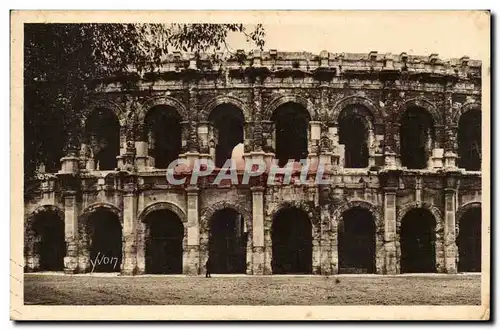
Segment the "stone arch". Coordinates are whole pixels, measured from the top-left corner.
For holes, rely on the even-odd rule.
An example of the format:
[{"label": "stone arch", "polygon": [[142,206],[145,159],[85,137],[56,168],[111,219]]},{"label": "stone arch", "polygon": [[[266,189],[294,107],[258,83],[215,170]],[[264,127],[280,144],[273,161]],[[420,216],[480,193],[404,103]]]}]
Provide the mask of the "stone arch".
[{"label": "stone arch", "polygon": [[169,202],[165,202],[159,201],[160,202],[155,202],[148,205],[147,205],[139,215],[138,218],[139,223],[143,223],[146,219],[149,214],[155,211],[165,209],[171,211],[178,216],[182,223],[186,223],[187,221],[187,217],[185,212],[177,205],[173,203]]},{"label": "stone arch", "polygon": [[124,147],[123,143],[126,138],[127,124],[127,115],[123,109],[118,105],[110,100],[100,99],[91,102],[81,117],[81,152],[86,162],[86,166],[91,169],[97,169],[99,164],[99,170],[113,170],[118,166],[116,157],[120,155],[120,149]]},{"label": "stone arch", "polygon": [[[138,225],[138,230],[137,249],[144,257],[144,264],[140,266],[144,272],[153,273],[174,274],[183,272],[183,259],[186,258],[187,248],[187,230],[188,230],[186,213],[175,203],[163,201],[157,201],[149,204],[141,211],[137,219]],[[164,241],[168,244],[166,251],[163,244],[163,252],[171,250],[173,253],[167,257],[164,253],[158,260],[158,255],[151,254],[147,251],[155,251],[155,248],[148,243],[149,239],[157,233],[159,224],[162,233],[165,229],[164,225],[173,225],[173,228],[181,229],[180,225],[182,225],[182,230],[178,232],[179,236],[172,240],[171,239]],[[160,214],[162,218],[155,218],[154,213],[159,211],[169,211],[179,219],[165,217],[169,214]],[[154,217],[148,222],[148,216]],[[171,231],[172,227],[168,227],[167,232]],[[165,267],[170,270],[165,272]]]},{"label": "stone arch", "polygon": [[252,222],[251,213],[244,207],[238,204],[227,201],[219,201],[214,204],[209,206],[205,208],[201,214],[200,219],[200,232],[207,231],[208,233],[209,227],[209,222],[213,215],[218,211],[229,208],[234,210],[243,216],[245,228],[251,234],[252,226]]},{"label": "stone arch", "polygon": [[298,161],[307,157],[310,152],[315,152],[310,147],[310,135],[311,129],[310,122],[316,120],[318,116],[316,115],[311,101],[300,96],[286,94],[275,98],[270,102],[265,111],[263,117],[269,125],[265,127],[266,134],[270,145],[266,145],[266,150],[274,153],[275,157],[278,161],[278,166],[283,167],[291,159]]},{"label": "stone arch", "polygon": [[457,249],[457,266],[459,272],[481,272],[482,246],[482,237],[485,233],[482,233],[482,215],[481,202],[477,201],[471,201],[459,207],[456,213],[456,232],[455,241]]},{"label": "stone arch", "polygon": [[300,201],[294,200],[292,201],[285,201],[279,204],[271,213],[271,220],[274,220],[276,216],[282,209],[291,208],[296,208],[306,213],[313,227],[313,229],[320,226],[320,217],[318,211],[312,206],[310,202],[306,201]]},{"label": "stone arch", "polygon": [[353,95],[354,96],[348,96],[344,98],[339,101],[333,106],[333,110],[331,118],[332,122],[338,124],[338,118],[343,109],[351,105],[361,105],[365,107],[370,111],[374,121],[380,121],[386,116],[385,112],[378,107],[369,99],[365,97]]},{"label": "stone arch", "polygon": [[95,211],[99,209],[104,209],[109,211],[116,215],[119,219],[122,226],[123,226],[123,221],[122,212],[120,208],[113,204],[105,202],[97,202],[87,206],[82,212],[80,218],[85,219],[91,214]]},{"label": "stone arch", "polygon": [[480,208],[481,210],[482,204],[480,201],[472,201],[466,203],[462,205],[457,209],[455,217],[455,221],[456,237],[460,236],[459,235],[459,227],[460,221],[466,212],[471,209],[476,208]]},{"label": "stone arch", "polygon": [[149,110],[156,106],[163,105],[171,107],[175,109],[181,118],[181,121],[186,121],[189,119],[188,112],[186,108],[182,102],[175,98],[168,96],[154,96],[144,101],[140,107],[138,104],[138,112],[136,122],[140,124],[143,124],[147,114]]},{"label": "stone arch", "polygon": [[482,114],[480,106],[477,102],[467,102],[453,113],[452,123],[451,124],[452,134],[455,134],[453,146],[458,156],[457,161],[457,166],[468,171],[479,171],[481,168],[481,163],[482,155],[481,150]]},{"label": "stone arch", "polygon": [[97,100],[92,100],[84,112],[83,116],[81,118],[81,123],[83,132],[87,121],[87,118],[91,115],[94,110],[101,108],[110,110],[116,117],[121,127],[125,127],[127,119],[126,112],[116,103],[112,101],[104,99],[95,99]]},{"label": "stone arch", "polygon": [[434,230],[435,234],[435,260],[436,272],[443,272],[445,269],[444,242],[444,218],[439,208],[427,202],[410,202],[401,207],[397,212],[396,225],[397,256],[400,258],[402,254],[401,247],[401,225],[403,219],[407,213],[414,209],[425,209],[431,213],[434,218],[436,226]]},{"label": "stone arch", "polygon": [[208,259],[209,253],[210,219],[219,211],[226,209],[230,209],[235,211],[243,217],[244,228],[247,233],[246,258],[246,273],[252,273],[252,254],[253,244],[252,221],[252,214],[242,205],[228,201],[219,201],[207,207],[201,212],[199,224],[200,263],[200,273],[206,272],[206,264]]},{"label": "stone arch", "polygon": [[34,234],[34,230],[33,225],[34,225],[34,221],[38,215],[39,215],[46,212],[49,213],[55,213],[59,219],[60,218],[63,223],[65,219],[64,212],[61,208],[55,205],[49,204],[45,204],[39,206],[34,210],[27,216],[26,221],[24,228],[26,237],[27,236],[32,235]]},{"label": "stone arch", "polygon": [[[308,201],[299,201],[294,200],[282,202],[271,212],[264,229],[266,247],[270,254],[266,261],[272,274],[319,274],[321,271],[321,262],[316,258],[321,240],[321,221],[319,211]],[[288,225],[289,220],[295,220]]]},{"label": "stone arch", "polygon": [[342,214],[349,209],[357,207],[365,209],[371,212],[374,218],[377,231],[384,231],[384,224],[383,220],[382,211],[380,207],[373,204],[367,201],[363,200],[350,200],[349,202],[343,203],[334,211],[332,219],[337,225],[342,219]]},{"label": "stone arch", "polygon": [[55,205],[49,204],[44,204],[39,206],[29,214],[28,218],[28,222],[31,223],[35,217],[41,213],[45,212],[49,212],[56,213],[58,217],[64,221],[64,211],[59,207]]},{"label": "stone arch", "polygon": [[[370,212],[373,217],[375,229],[375,271],[379,274],[383,272],[384,266],[385,251],[384,250],[384,219],[382,209],[378,206],[371,203],[365,200],[355,199],[341,204],[333,213],[332,221],[329,225],[330,241],[333,244],[338,244],[338,228],[341,221],[343,221],[343,213],[354,208],[361,208]],[[335,246],[335,250],[337,250],[338,246]]]},{"label": "stone arch", "polygon": [[270,121],[274,113],[281,105],[288,103],[294,103],[299,104],[305,109],[306,109],[309,115],[309,120],[313,121],[318,119],[314,107],[313,102],[301,96],[292,94],[281,95],[276,97],[272,99],[264,110],[263,118]]},{"label": "stone arch", "polygon": [[210,153],[214,159],[217,168],[221,168],[232,155],[234,148],[240,144],[245,144],[245,134],[248,138],[249,130],[248,125],[252,117],[251,108],[241,100],[234,96],[228,95],[218,95],[206,103],[201,110],[199,114],[199,120],[203,123],[207,124],[208,131],[206,137],[206,151]]},{"label": "stone arch", "polygon": [[467,112],[473,110],[481,111],[481,103],[479,102],[473,101],[469,101],[465,103],[458,109],[458,110],[453,113],[452,122],[452,124],[458,126],[461,116]]},{"label": "stone arch", "polygon": [[245,122],[249,122],[251,119],[251,108],[244,102],[238,98],[234,96],[228,95],[218,95],[206,103],[201,110],[199,114],[199,121],[208,121],[210,114],[216,107],[220,105],[227,104],[231,105],[241,110]]},{"label": "stone arch", "polygon": [[[39,206],[26,217],[24,229],[24,245],[25,271],[48,270],[63,270],[64,265],[63,260],[66,253],[64,230],[65,225],[64,218],[64,213],[62,209],[54,205],[49,204],[45,204]],[[43,218],[45,214],[49,218]]]},{"label": "stone arch", "polygon": [[[121,271],[121,263],[123,260],[123,215],[121,209],[117,206],[111,203],[105,202],[97,202],[89,205],[84,208],[78,220],[79,244],[80,248],[78,252],[79,257],[82,261],[82,271],[87,271],[91,269],[91,264],[90,260],[96,258],[96,253],[100,252],[104,245],[105,250],[110,249],[114,252],[110,255],[116,255],[119,259],[118,263]],[[115,216],[119,220],[115,228],[114,221],[107,217],[105,222],[92,222],[93,214],[102,210],[107,211]],[[106,230],[113,228],[112,234],[105,232],[108,237],[104,238],[100,230],[96,230],[93,235],[92,232],[98,225],[102,225],[106,226]],[[112,270],[109,269],[104,271],[114,271],[117,269],[112,266]]]},{"label": "stone arch", "polygon": [[434,127],[438,126],[443,125],[442,117],[437,107],[430,101],[425,98],[419,97],[420,98],[415,98],[408,100],[402,104],[399,110],[399,119],[398,124],[406,111],[406,110],[410,108],[415,107],[426,109],[433,119],[433,123]]},{"label": "stone arch", "polygon": [[406,204],[399,209],[397,213],[396,226],[398,236],[399,236],[399,232],[402,220],[407,213],[411,210],[417,208],[422,208],[426,209],[431,212],[435,219],[436,223],[436,235],[438,232],[442,233],[444,229],[443,217],[441,212],[439,208],[429,203],[423,202],[412,202]]}]

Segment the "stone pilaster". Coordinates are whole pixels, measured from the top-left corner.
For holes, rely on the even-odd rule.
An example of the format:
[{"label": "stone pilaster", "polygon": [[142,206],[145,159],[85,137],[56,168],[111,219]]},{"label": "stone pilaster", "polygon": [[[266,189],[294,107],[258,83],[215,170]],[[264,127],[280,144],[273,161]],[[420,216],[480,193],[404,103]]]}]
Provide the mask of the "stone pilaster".
[{"label": "stone pilaster", "polygon": [[400,124],[397,122],[392,122],[390,121],[386,123],[384,135],[384,167],[387,169],[394,169],[400,166],[400,145],[399,136]]},{"label": "stone pilaster", "polygon": [[181,128],[181,151],[183,154],[187,152],[188,150],[188,142],[190,138],[190,123],[188,120],[184,120],[180,122]]},{"label": "stone pilaster", "polygon": [[384,272],[387,274],[398,274],[400,271],[400,247],[397,234],[397,197],[396,193],[399,186],[399,171],[387,171],[387,170],[380,173],[380,178],[384,193],[383,208],[384,230],[384,241],[385,263]]},{"label": "stone pilaster", "polygon": [[457,133],[458,127],[453,123],[452,123],[450,118],[450,122],[445,129],[445,135],[446,137],[444,145],[444,166],[445,170],[449,171],[453,171],[457,170],[457,157],[458,159],[457,150]]},{"label": "stone pilaster", "polygon": [[[319,147],[319,163],[327,165],[331,165],[333,156],[333,144],[332,137],[330,134],[328,122],[328,115],[327,111],[328,105],[328,84],[325,80],[321,80],[320,86],[319,113],[320,122],[319,135],[320,135],[318,143]],[[328,52],[322,52],[324,56],[327,56],[322,60],[328,62]],[[311,135],[314,132],[311,128]]]},{"label": "stone pilaster", "polygon": [[135,145],[133,141],[127,141],[126,144],[125,152],[119,156],[117,157],[118,163],[118,167],[119,169],[124,171],[135,172],[136,168],[136,164],[135,160],[136,150]]},{"label": "stone pilaster", "polygon": [[261,84],[260,79],[257,79],[254,85],[252,92],[252,96],[254,117],[253,133],[251,142],[252,146],[251,150],[259,152],[263,151],[264,142],[262,120],[262,103]]},{"label": "stone pilaster", "polygon": [[143,170],[147,167],[154,165],[153,159],[149,155],[149,141],[147,137],[146,126],[144,123],[138,123],[136,129],[136,134],[134,139],[135,149],[135,163],[138,170]]},{"label": "stone pilaster", "polygon": [[330,231],[330,248],[331,252],[330,257],[330,266],[331,274],[338,274],[339,270],[339,266],[338,243],[338,226],[340,219],[336,218],[338,219],[332,219]]},{"label": "stone pilaster", "polygon": [[320,196],[320,203],[321,205],[320,209],[321,231],[321,252],[320,256],[321,274],[324,275],[332,275],[331,252],[331,242],[330,238],[331,236],[332,222],[330,209],[330,205],[332,202],[329,197],[330,191],[330,187],[325,185],[319,186]]},{"label": "stone pilaster", "polygon": [[85,271],[86,267],[83,259],[82,261],[83,268],[79,269],[80,264],[79,255],[79,248],[78,244],[79,240],[79,226],[78,222],[79,210],[75,192],[66,192],[64,198],[64,210],[66,251],[66,255],[64,258],[64,269],[65,273],[75,273],[79,271]]},{"label": "stone pilaster", "polygon": [[[146,224],[143,219],[137,219],[135,231],[136,231],[136,264],[135,273],[139,275],[146,273],[146,237],[148,229]],[[139,214],[144,211],[145,205],[145,199],[144,192],[137,192],[137,209],[140,210]],[[139,177],[138,179],[139,183],[143,180]]]},{"label": "stone pilaster", "polygon": [[445,190],[444,234],[444,246],[445,268],[447,273],[457,273],[458,249],[456,242],[456,221],[455,217],[456,213],[456,178],[451,176],[447,178],[447,186]]},{"label": "stone pilaster", "polygon": [[313,238],[312,255],[312,273],[316,275],[321,275],[322,273],[321,252],[322,254],[321,244],[321,235],[319,235],[320,237],[317,237]]},{"label": "stone pilaster", "polygon": [[200,158],[200,154],[198,151],[198,124],[194,121],[185,121],[181,122],[182,136],[183,145],[186,140],[186,146],[182,148],[187,151],[179,155],[179,158],[182,159],[187,160],[188,163],[192,165]]},{"label": "stone pilaster", "polygon": [[192,275],[196,275],[200,274],[202,265],[200,265],[199,240],[199,188],[191,186],[186,189],[187,201],[187,236],[185,239],[188,244],[184,244],[185,248],[183,255],[183,274]]},{"label": "stone pilaster", "polygon": [[264,249],[264,200],[263,196],[264,192],[264,187],[252,187],[252,213],[253,225],[252,229],[253,245],[252,251],[247,251],[247,261],[252,261],[252,274],[256,275],[260,275],[264,274],[264,264],[265,260]]},{"label": "stone pilaster", "polygon": [[205,121],[201,122],[198,122],[198,126],[197,130],[198,134],[198,139],[200,147],[200,153],[203,154],[208,154],[210,153],[209,146],[209,123]]},{"label": "stone pilaster", "polygon": [[330,140],[330,149],[332,153],[331,159],[331,163],[335,169],[336,168],[343,166],[344,154],[344,150],[343,146],[339,145],[338,124],[331,122],[328,125],[328,132],[327,134]]},{"label": "stone pilaster", "polygon": [[134,183],[129,183],[123,198],[123,231],[122,258],[121,273],[125,275],[132,275],[136,273],[137,263],[136,257],[137,247],[136,238],[136,227],[137,207],[138,203]]},{"label": "stone pilaster", "polygon": [[310,121],[309,124],[309,144],[308,142],[309,148],[309,152],[308,157],[312,164],[317,163],[319,159],[319,150],[321,135],[321,122],[319,121]]},{"label": "stone pilaster", "polygon": [[189,124],[189,128],[188,132],[189,132],[187,143],[187,151],[190,153],[199,153],[199,148],[197,122],[198,118],[196,118],[198,98],[198,91],[196,85],[191,85],[189,88],[189,107],[190,113]]},{"label": "stone pilaster", "polygon": [[127,139],[127,131],[128,131],[126,126],[120,126],[119,133],[119,147],[120,145],[119,151],[119,155],[121,155],[125,154],[126,150],[127,141],[129,141],[129,139]]},{"label": "stone pilaster", "polygon": [[25,261],[24,272],[33,272],[38,270],[39,266],[39,255],[36,250],[38,243],[38,239],[34,232],[29,232],[25,237],[25,247],[24,245],[25,253]]},{"label": "stone pilaster", "polygon": [[269,151],[275,152],[275,126],[273,121],[269,120],[263,120],[261,121],[262,129],[262,146],[265,152],[271,152]]},{"label": "stone pilaster", "polygon": [[386,274],[395,274],[399,273],[399,259],[397,254],[396,223],[396,219],[397,215],[396,210],[396,189],[393,187],[386,187],[384,190],[384,234],[385,266],[385,270]]}]

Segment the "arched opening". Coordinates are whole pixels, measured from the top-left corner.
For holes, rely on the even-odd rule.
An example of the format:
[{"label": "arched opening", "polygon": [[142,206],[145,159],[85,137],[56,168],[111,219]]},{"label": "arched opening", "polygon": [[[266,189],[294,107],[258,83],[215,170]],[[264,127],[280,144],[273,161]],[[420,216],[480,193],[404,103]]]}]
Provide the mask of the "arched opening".
[{"label": "arched opening", "polygon": [[90,145],[95,163],[95,168],[99,170],[114,170],[117,165],[117,161],[116,157],[120,155],[120,124],[117,117],[111,110],[103,108],[96,108],[87,119],[86,126],[86,131],[87,143]]},{"label": "arched opening", "polygon": [[183,268],[183,250],[184,228],[182,221],[175,213],[169,210],[164,209],[155,211],[147,215],[145,220],[147,228],[146,235],[146,273],[155,274],[182,274]]},{"label": "arched opening", "polygon": [[246,273],[246,257],[247,235],[245,231],[244,220],[241,214],[231,208],[226,208],[215,213],[210,220],[209,253],[209,257],[211,261],[212,269],[212,273],[228,274],[229,273]]},{"label": "arched opening", "polygon": [[271,234],[272,244],[272,270],[273,274],[312,274],[312,225],[306,213],[300,209],[294,208],[286,208],[279,211],[276,215],[273,221]]},{"label": "arched opening", "polygon": [[271,119],[274,123],[275,129],[275,155],[278,160],[278,165],[282,167],[291,159],[299,161],[308,157],[308,141],[309,121],[310,119],[308,111],[302,105],[292,102],[288,102],[278,107],[274,112]]},{"label": "arched opening", "polygon": [[375,222],[372,213],[368,210],[359,207],[355,207],[345,211],[342,215],[342,219],[339,223],[338,230],[338,245],[339,267],[339,273],[375,273]]},{"label": "arched opening", "polygon": [[208,119],[212,125],[213,133],[212,133],[215,144],[215,163],[216,167],[221,168],[228,159],[231,159],[232,152],[235,146],[243,142],[244,136],[244,117],[242,111],[232,104],[221,104],[213,109],[210,114]]},{"label": "arched opening", "polygon": [[368,167],[369,161],[369,153],[368,144],[370,131],[371,113],[366,107],[357,105],[351,105],[342,110],[339,116],[339,143],[345,145],[345,162],[344,167],[349,168],[364,168]]},{"label": "arched opening", "polygon": [[427,168],[430,155],[434,146],[435,136],[432,116],[428,113],[426,109],[418,107],[411,107],[406,110],[401,119],[400,134],[400,149],[402,166],[406,167],[409,169],[422,169]]},{"label": "arched opening", "polygon": [[48,211],[37,214],[33,220],[33,229],[36,236],[37,245],[36,252],[39,257],[39,269],[42,271],[62,271],[64,268],[64,258],[66,251],[64,221],[56,212]]},{"label": "arched opening", "polygon": [[122,227],[118,215],[107,209],[101,208],[93,212],[88,218],[90,245],[90,258],[93,265],[93,272],[119,272],[121,268],[122,254]]},{"label": "arched opening", "polygon": [[459,261],[458,270],[461,272],[481,272],[481,208],[477,207],[473,207],[465,212],[459,221],[459,235],[457,239],[457,242],[459,254]]},{"label": "arched opening", "polygon": [[429,210],[421,208],[417,208],[409,211],[402,220],[400,233],[401,251],[401,273],[431,273],[436,271],[435,239],[435,229],[436,223],[434,217]]},{"label": "arched opening", "polygon": [[460,118],[458,126],[458,138],[457,136],[458,144],[458,167],[473,171],[479,171],[481,168],[481,112],[476,110],[471,110],[462,115]]},{"label": "arched opening", "polygon": [[176,160],[181,152],[182,139],[181,132],[181,118],[175,108],[163,105],[157,105],[150,109],[147,114],[145,120],[145,131],[147,135],[146,139],[149,146],[149,153],[154,159],[155,168],[168,168],[168,166],[172,161]]}]

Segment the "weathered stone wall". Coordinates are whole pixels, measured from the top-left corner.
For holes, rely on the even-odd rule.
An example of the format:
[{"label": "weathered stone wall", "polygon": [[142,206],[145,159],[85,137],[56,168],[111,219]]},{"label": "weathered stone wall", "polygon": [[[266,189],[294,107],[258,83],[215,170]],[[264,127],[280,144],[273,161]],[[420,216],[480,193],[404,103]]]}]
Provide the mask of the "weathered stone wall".
[{"label": "weathered stone wall", "polygon": [[[343,212],[353,207],[365,208],[373,214],[376,231],[376,273],[395,274],[400,272],[400,230],[403,217],[413,208],[428,209],[436,220],[436,263],[438,272],[456,273],[457,253],[456,238],[459,218],[468,208],[481,206],[481,174],[456,168],[458,123],[461,115],[469,111],[481,110],[481,63],[467,58],[443,60],[434,55],[427,57],[385,54],[336,54],[323,52],[319,54],[270,52],[244,54],[220,63],[212,63],[205,59],[197,62],[184,55],[172,55],[160,74],[140,74],[135,90],[128,90],[119,82],[103,82],[90,98],[81,123],[95,108],[106,108],[114,112],[120,124],[121,145],[117,171],[96,171],[82,135],[80,153],[71,149],[61,161],[61,172],[42,176],[33,185],[25,202],[25,251],[27,271],[37,271],[38,262],[35,244],[39,239],[32,229],[32,223],[39,212],[56,212],[64,222],[66,246],[65,269],[68,273],[89,271],[88,243],[85,218],[96,208],[106,208],[118,215],[122,226],[123,246],[122,272],[126,274],[145,273],[145,216],[156,209],[170,209],[184,224],[183,273],[195,275],[205,272],[210,217],[218,210],[231,207],[243,216],[248,237],[246,262],[248,274],[271,274],[272,248],[271,230],[274,216],[282,207],[295,207],[304,211],[311,222],[313,243],[313,274],[334,274],[338,272],[338,226]],[[325,176],[328,185],[306,184],[269,184],[258,180],[247,185],[217,187],[202,179],[197,185],[173,186],[166,181],[166,171],[154,167],[144,129],[146,113],[154,106],[163,105],[173,108],[181,116],[182,138],[181,158],[191,161],[211,157],[208,145],[210,112],[219,105],[230,104],[241,110],[245,121],[244,151],[247,160],[272,158],[273,136],[272,115],[277,108],[289,101],[300,105],[310,116],[308,141],[310,160],[323,159],[333,167]],[[411,106],[423,107],[431,116],[436,133],[428,168],[421,170],[401,169],[400,117]],[[347,169],[343,167],[343,148],[338,139],[338,118],[343,109],[352,104],[366,108],[370,118],[370,166],[365,169]]]}]

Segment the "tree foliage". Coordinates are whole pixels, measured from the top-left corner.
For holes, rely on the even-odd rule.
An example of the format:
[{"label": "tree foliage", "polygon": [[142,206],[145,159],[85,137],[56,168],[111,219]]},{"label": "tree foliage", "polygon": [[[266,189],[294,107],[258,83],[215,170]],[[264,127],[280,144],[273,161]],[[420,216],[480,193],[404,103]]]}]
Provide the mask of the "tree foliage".
[{"label": "tree foliage", "polygon": [[248,42],[261,49],[264,45],[264,28],[260,25],[249,27],[239,24],[25,24],[24,29],[24,135],[25,147],[24,152],[25,176],[32,177],[40,163],[46,164],[47,171],[56,171],[71,132],[79,125],[80,112],[86,95],[92,88],[91,81],[97,77],[127,74],[132,68],[141,72],[153,71],[161,64],[167,54],[177,50],[198,54],[209,52],[213,53],[228,50],[226,42],[229,33],[237,33],[245,35]]}]

